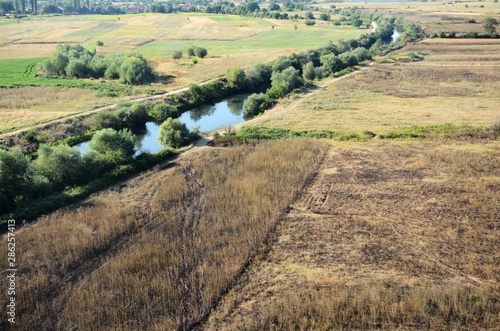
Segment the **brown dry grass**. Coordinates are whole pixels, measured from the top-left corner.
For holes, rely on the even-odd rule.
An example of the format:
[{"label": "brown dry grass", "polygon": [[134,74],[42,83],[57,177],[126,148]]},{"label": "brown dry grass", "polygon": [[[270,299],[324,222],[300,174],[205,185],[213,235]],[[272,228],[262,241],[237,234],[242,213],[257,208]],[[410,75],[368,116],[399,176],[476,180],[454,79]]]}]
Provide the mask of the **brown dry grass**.
[{"label": "brown dry grass", "polygon": [[[49,216],[17,232],[17,253],[22,280],[16,297],[18,318],[17,324],[20,330],[65,330],[69,329],[90,330],[170,330],[188,328],[204,318],[242,270],[250,258],[256,254],[282,214],[310,178],[323,156],[326,146],[322,143],[296,140],[275,142],[226,150],[222,149],[204,149],[192,152],[178,160],[176,167],[151,173],[127,183],[128,187],[91,199],[74,211],[62,211]],[[3,237],[0,253],[5,257],[6,241]],[[6,302],[6,293],[2,291],[2,303]],[[2,328],[7,329],[6,321],[2,320]]]},{"label": "brown dry grass", "polygon": [[[429,39],[417,44],[406,47],[402,52],[421,52],[425,54],[425,61],[406,63],[393,63],[377,64],[373,67],[340,80],[334,80],[323,82],[320,88],[304,96],[295,96],[279,105],[265,115],[250,122],[253,125],[298,129],[320,129],[361,132],[368,130],[378,133],[384,133],[397,126],[450,124],[465,125],[491,126],[499,117],[500,96],[498,92],[500,85],[497,72],[500,65],[500,44],[498,40],[493,41],[459,40],[454,41]],[[383,61],[391,62],[400,55],[396,54]]]},{"label": "brown dry grass", "polygon": [[268,254],[254,264],[218,307],[203,330],[264,330],[403,329],[497,329],[500,322],[500,263],[500,225],[500,171],[498,164],[500,149],[498,142],[485,143],[478,141],[466,143],[373,143],[333,147],[313,183],[280,224]]},{"label": "brown dry grass", "polygon": [[93,109],[115,102],[113,98],[107,97],[96,97],[97,92],[86,89],[49,87],[21,87],[14,89],[0,89],[0,133],[6,132],[40,123]]}]

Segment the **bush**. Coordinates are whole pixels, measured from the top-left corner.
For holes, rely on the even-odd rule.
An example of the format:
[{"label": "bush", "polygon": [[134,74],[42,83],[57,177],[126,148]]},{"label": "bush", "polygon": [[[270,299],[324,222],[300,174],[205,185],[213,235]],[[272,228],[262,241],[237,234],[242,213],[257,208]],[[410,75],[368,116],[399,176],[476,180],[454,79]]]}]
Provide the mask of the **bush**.
[{"label": "bush", "polygon": [[294,90],[294,89],[303,85],[303,81],[300,75],[298,70],[292,67],[290,67],[281,72],[273,72],[271,79],[271,88],[268,92],[268,94],[271,98],[276,99],[280,98],[284,96]]},{"label": "bush", "polygon": [[228,70],[227,76],[227,80],[230,85],[234,88],[240,89],[244,87],[245,85],[246,79],[246,75],[244,71],[241,68],[237,67],[233,67]]},{"label": "bush", "polygon": [[120,129],[122,126],[122,122],[120,118],[118,117],[116,112],[112,112],[104,111],[97,114],[94,119],[93,127],[96,131],[97,130],[108,128],[112,128],[116,130]]},{"label": "bush", "polygon": [[313,80],[316,78],[316,71],[313,62],[308,62],[303,68],[303,78],[306,80],[312,81]]},{"label": "bush", "polygon": [[156,122],[163,122],[170,117],[171,118],[175,118],[179,116],[179,110],[174,106],[170,104],[161,102],[155,105],[148,111],[148,115],[153,118]]},{"label": "bush", "polygon": [[47,76],[63,76],[75,78],[86,78],[90,77],[97,78],[120,79],[122,82],[130,84],[140,84],[150,81],[153,77],[153,72],[147,60],[138,53],[134,53],[109,55],[105,57],[96,55],[95,51],[90,51],[79,45],[71,45],[67,44],[58,46],[52,57],[44,62],[40,65],[41,73]]},{"label": "bush", "polygon": [[260,87],[264,87],[269,86],[272,73],[272,69],[270,65],[259,63],[247,69],[245,73],[246,77],[247,84],[250,89],[254,90]]},{"label": "bush", "polygon": [[310,26],[312,26],[316,24],[316,21],[314,20],[305,20],[305,25]]},{"label": "bush", "polygon": [[160,126],[160,130],[158,134],[158,139],[162,145],[167,146],[174,148],[179,148],[186,145],[190,143],[190,133],[185,124],[181,123],[179,119],[167,118]]},{"label": "bush", "polygon": [[207,48],[201,47],[196,47],[194,50],[194,54],[198,57],[202,58],[206,57],[208,53],[206,49]]},{"label": "bush", "polygon": [[270,108],[274,105],[274,101],[266,94],[262,93],[258,94],[254,93],[248,97],[245,101],[243,105],[243,110],[244,118],[247,119],[251,118],[261,113]]},{"label": "bush", "polygon": [[115,111],[116,115],[121,122],[123,127],[132,128],[139,128],[143,127],[148,120],[148,116],[147,109],[146,105],[141,103],[132,103],[134,104],[126,103],[122,103],[117,106],[117,110]]},{"label": "bush", "polygon": [[177,50],[173,52],[172,57],[174,59],[178,59],[182,58],[183,54],[183,52],[179,50]]},{"label": "bush", "polygon": [[41,145],[38,151],[38,157],[34,162],[34,168],[37,172],[39,174],[47,178],[55,190],[63,189],[65,186],[79,183],[82,179],[83,169],[83,164],[80,152],[77,150],[67,145],[52,146],[45,145]]},{"label": "bush", "polygon": [[89,152],[86,154],[89,155],[90,161],[102,161],[107,164],[111,164],[116,165],[125,163],[131,160],[134,153],[135,141],[135,135],[130,130],[126,129],[119,131],[110,128],[96,131],[89,144]]}]

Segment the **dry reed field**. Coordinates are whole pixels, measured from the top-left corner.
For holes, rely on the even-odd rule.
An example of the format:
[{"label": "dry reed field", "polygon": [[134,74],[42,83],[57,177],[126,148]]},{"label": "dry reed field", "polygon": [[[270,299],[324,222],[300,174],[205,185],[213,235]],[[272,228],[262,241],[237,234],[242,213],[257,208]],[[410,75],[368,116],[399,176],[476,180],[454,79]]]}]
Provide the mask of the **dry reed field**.
[{"label": "dry reed field", "polygon": [[366,330],[371,329],[396,330],[497,330],[500,325],[500,250],[500,170],[498,166],[500,147],[497,141],[486,143],[477,139],[466,142],[388,143],[373,142],[362,144],[336,144],[330,150],[313,182],[279,225],[268,254],[255,263],[228,294],[201,330]]},{"label": "dry reed field", "polygon": [[[264,242],[290,204],[312,178],[326,151],[326,145],[318,141],[292,140],[266,143],[229,149],[198,149],[184,155],[167,169],[153,171],[110,191],[84,201],[80,207],[54,213],[16,232],[17,254],[20,278],[16,299],[17,319],[18,330],[188,330],[204,319],[235,279],[246,267],[250,259],[260,251]],[[2,238],[0,254],[6,256],[6,239]],[[1,330],[8,330],[10,326],[2,319]],[[6,291],[1,294],[2,306],[6,305]]]},{"label": "dry reed field", "polygon": [[[448,123],[457,125],[490,126],[500,119],[500,113],[498,107],[500,103],[498,71],[500,67],[500,40],[469,40],[427,39],[417,44],[408,46],[399,52],[391,55],[370,68],[341,79],[322,82],[320,88],[305,95],[295,96],[279,105],[265,115],[250,122],[253,125],[297,129],[320,129],[362,132],[368,129],[378,134],[387,132],[394,128],[416,125],[438,125]],[[397,60],[408,53],[417,53],[424,54],[424,61],[404,63]]]}]

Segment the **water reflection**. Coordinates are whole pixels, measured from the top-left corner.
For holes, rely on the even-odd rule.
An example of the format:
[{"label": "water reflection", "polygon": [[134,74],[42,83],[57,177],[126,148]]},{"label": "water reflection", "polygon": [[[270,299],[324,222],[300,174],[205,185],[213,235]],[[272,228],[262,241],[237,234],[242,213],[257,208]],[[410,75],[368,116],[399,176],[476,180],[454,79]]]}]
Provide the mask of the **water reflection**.
[{"label": "water reflection", "polygon": [[[179,118],[181,122],[185,123],[189,130],[197,128],[201,131],[209,132],[226,126],[233,125],[244,121],[243,117],[242,104],[249,94],[242,94],[227,99],[212,105],[199,107],[185,113]],[[135,156],[139,155],[142,152],[149,152],[154,153],[164,148],[157,139],[158,133],[161,125],[154,122],[147,122],[144,130],[140,133],[136,134],[136,140],[135,147],[136,151]],[[88,150],[88,142],[84,142],[74,146],[84,155]]]}]

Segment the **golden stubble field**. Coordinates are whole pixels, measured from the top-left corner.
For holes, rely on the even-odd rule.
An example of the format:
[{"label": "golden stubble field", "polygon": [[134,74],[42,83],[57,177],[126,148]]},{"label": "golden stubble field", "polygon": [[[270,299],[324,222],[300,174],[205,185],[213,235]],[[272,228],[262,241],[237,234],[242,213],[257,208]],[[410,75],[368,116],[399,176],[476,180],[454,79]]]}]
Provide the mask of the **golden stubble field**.
[{"label": "golden stubble field", "polygon": [[500,147],[498,141],[471,140],[459,142],[448,141],[406,142],[335,143],[331,148],[314,180],[280,223],[268,252],[256,261],[225,298],[201,330],[264,330],[411,329],[496,330],[500,324],[499,246],[500,242],[500,170],[498,166]]},{"label": "golden stubble field", "polygon": [[[457,125],[490,126],[500,120],[500,112],[498,106],[500,102],[498,71],[500,70],[500,40],[427,39],[419,43],[409,46],[366,69],[348,76],[319,83],[319,88],[304,95],[292,96],[264,115],[248,122],[252,125],[298,129],[320,129],[361,132],[367,129],[378,134],[387,132],[397,127],[417,125],[436,125],[448,123]],[[409,52],[423,54],[424,61],[405,63],[398,62],[397,58]]]}]

